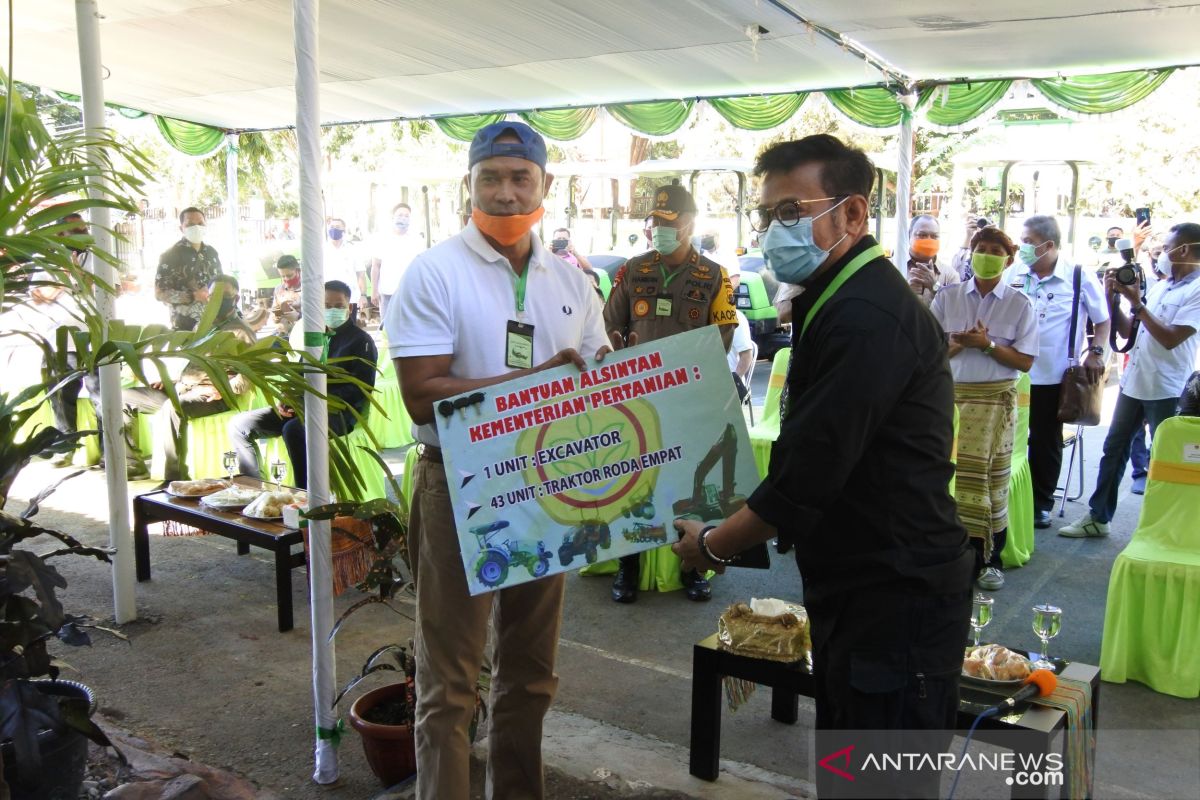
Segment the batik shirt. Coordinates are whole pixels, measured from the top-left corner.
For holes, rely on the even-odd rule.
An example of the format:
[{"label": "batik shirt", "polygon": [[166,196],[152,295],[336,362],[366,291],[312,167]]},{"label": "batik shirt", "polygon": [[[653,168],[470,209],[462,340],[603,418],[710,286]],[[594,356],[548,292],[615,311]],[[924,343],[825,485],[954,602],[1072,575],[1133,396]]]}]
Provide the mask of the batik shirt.
[{"label": "batik shirt", "polygon": [[211,246],[204,243],[198,251],[185,239],[181,239],[161,255],[155,282],[156,297],[168,305],[173,327],[180,328],[176,321],[180,317],[188,317],[198,322],[202,314],[205,303],[192,300],[192,293],[197,289],[208,286],[214,278],[222,274],[218,252]]}]

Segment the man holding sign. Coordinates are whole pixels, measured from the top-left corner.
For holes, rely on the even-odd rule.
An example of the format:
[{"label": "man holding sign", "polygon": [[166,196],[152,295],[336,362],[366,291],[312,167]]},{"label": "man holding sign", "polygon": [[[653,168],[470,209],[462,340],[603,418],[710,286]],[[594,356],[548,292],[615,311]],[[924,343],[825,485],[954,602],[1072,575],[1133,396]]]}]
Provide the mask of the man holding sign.
[{"label": "man holding sign", "polygon": [[[830,136],[819,135],[775,145],[758,156],[755,173],[763,178],[761,204],[752,215],[752,225],[761,235],[764,255],[780,280],[806,289],[792,302],[793,348],[782,405],[780,434],[772,450],[767,477],[741,509],[715,527],[678,519],[684,538],[674,546],[687,567],[722,570],[739,553],[774,536],[795,546],[811,627],[818,731],[955,729],[958,681],[970,614],[973,556],[947,487],[952,476],[953,390],[944,335],[866,229],[874,169],[866,155]],[[835,796],[837,787],[823,786],[819,773],[818,794]]]},{"label": "man holding sign", "polygon": [[469,154],[472,219],[460,234],[419,255],[407,271],[384,320],[406,407],[416,425],[422,453],[417,465],[410,523],[410,553],[417,578],[417,796],[425,800],[466,800],[469,793],[469,725],[475,708],[475,687],[486,647],[489,617],[495,622],[487,785],[489,798],[543,798],[544,792],[540,746],[542,721],[558,685],[554,667],[565,581],[562,574],[473,597],[468,591],[434,413],[459,413],[438,401],[565,364],[586,368],[581,352],[598,357],[608,350],[599,301],[585,275],[549,252],[532,230],[543,214],[542,200],[554,177],[545,172],[547,156],[544,139],[522,122],[500,122],[481,129],[474,137]]}]

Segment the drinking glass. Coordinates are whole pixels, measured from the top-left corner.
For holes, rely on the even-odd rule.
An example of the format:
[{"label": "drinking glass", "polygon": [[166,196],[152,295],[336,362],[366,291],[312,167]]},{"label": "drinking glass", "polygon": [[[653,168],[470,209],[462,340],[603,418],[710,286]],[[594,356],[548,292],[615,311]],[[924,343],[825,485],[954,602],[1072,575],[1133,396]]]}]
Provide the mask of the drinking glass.
[{"label": "drinking glass", "polygon": [[222,464],[227,473],[230,485],[232,485],[236,470],[238,466],[238,460],[236,451],[227,451],[223,453]]},{"label": "drinking glass", "polygon": [[971,622],[973,633],[973,643],[977,648],[980,643],[980,636],[982,629],[990,623],[993,613],[994,598],[978,593],[974,595]]},{"label": "drinking glass", "polygon": [[1033,631],[1041,641],[1040,659],[1034,663],[1034,668],[1055,671],[1056,667],[1049,658],[1048,651],[1049,640],[1057,636],[1061,626],[1061,609],[1055,606],[1047,604],[1038,604],[1033,607]]},{"label": "drinking glass", "polygon": [[270,472],[278,490],[282,490],[282,481],[286,475],[287,469],[286,463],[279,459],[272,461],[270,468]]}]

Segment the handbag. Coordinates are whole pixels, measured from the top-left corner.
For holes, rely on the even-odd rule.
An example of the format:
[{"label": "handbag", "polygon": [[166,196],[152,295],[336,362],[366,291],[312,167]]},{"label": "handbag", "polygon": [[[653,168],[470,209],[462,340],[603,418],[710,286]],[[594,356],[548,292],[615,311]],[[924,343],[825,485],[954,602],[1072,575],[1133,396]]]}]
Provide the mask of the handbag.
[{"label": "handbag", "polygon": [[1095,426],[1099,424],[1106,375],[1093,384],[1089,379],[1075,352],[1081,282],[1081,267],[1075,266],[1073,280],[1073,301],[1069,335],[1067,343],[1069,365],[1062,377],[1057,416],[1060,423],[1087,426]]}]

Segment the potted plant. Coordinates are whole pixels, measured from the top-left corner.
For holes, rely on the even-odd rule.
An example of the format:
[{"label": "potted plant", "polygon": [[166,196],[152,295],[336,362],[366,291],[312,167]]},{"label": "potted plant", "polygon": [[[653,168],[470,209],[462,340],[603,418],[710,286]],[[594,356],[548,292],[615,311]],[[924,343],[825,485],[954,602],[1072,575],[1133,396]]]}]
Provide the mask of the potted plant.
[{"label": "potted plant", "polygon": [[[415,736],[416,686],[419,678],[410,640],[407,646],[391,643],[383,644],[370,654],[359,672],[336,695],[332,704],[335,708],[354,688],[371,675],[383,672],[399,673],[399,680],[363,694],[356,699],[349,712],[351,726],[360,734],[369,766],[385,787],[397,784],[416,773]],[[355,603],[338,618],[328,638],[332,641],[349,617],[363,607],[381,604],[407,619],[412,617],[392,603],[400,594],[414,589],[408,546],[408,512],[402,491],[387,465],[375,451],[363,448],[380,464],[397,500],[377,499],[362,503],[335,503],[312,509],[303,515],[308,519],[332,520],[332,535],[350,538],[372,552],[371,566],[356,588],[368,595]],[[485,663],[476,687],[475,710],[469,735],[472,742],[487,712],[485,698],[490,688],[490,669]]]},{"label": "potted plant", "polygon": [[[73,472],[40,492],[18,516],[4,510],[13,479],[34,456],[71,452],[78,438],[92,432],[65,434],[53,428],[41,428],[22,441],[17,441],[17,432],[37,407],[26,403],[37,386],[11,397],[0,392],[0,666],[0,791],[6,786],[13,800],[76,800],[86,768],[88,739],[102,746],[113,746],[90,718],[96,707],[92,691],[78,682],[59,680],[62,663],[52,657],[47,646],[54,638],[69,646],[91,645],[87,629],[98,628],[87,618],[66,613],[57,595],[68,584],[51,562],[68,554],[89,557],[109,563],[107,550],[85,546],[67,534],[39,526],[31,521],[45,499],[65,481],[79,474]],[[56,549],[37,553],[32,546],[40,540],[53,543]],[[118,632],[100,628],[123,639]]]}]

